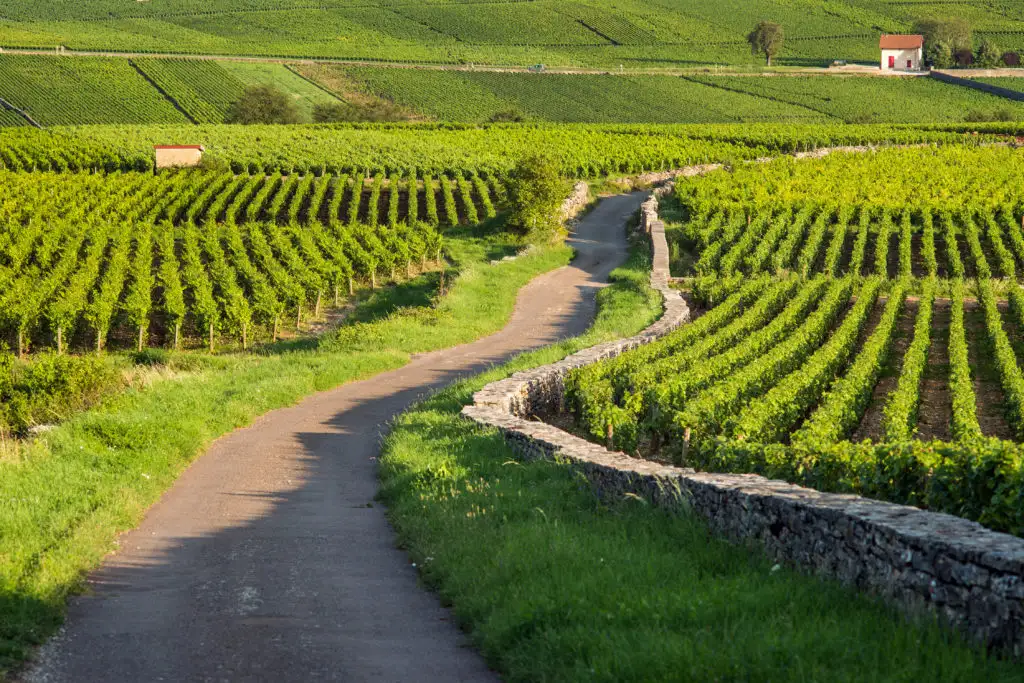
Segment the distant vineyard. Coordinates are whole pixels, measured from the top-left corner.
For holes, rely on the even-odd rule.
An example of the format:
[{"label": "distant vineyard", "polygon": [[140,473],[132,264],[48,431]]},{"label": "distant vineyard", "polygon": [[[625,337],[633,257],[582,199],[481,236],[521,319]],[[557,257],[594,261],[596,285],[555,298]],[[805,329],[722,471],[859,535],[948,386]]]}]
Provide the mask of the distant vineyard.
[{"label": "distant vineyard", "polygon": [[1006,49],[1020,49],[1024,14],[1016,3],[921,2],[889,3],[876,0],[847,0],[839,4],[810,0],[778,2],[705,2],[701,0],[617,0],[613,5],[597,0],[545,0],[537,2],[456,2],[418,3],[365,0],[359,3],[250,0],[167,0],[145,3],[101,0],[79,3],[9,0],[4,6],[6,44],[39,47],[64,45],[77,49],[116,49],[124,51],[326,57],[443,63],[548,64],[605,68],[756,63],[743,37],[758,20],[769,19],[785,26],[787,39],[779,62],[797,65],[823,65],[834,59],[876,61],[878,32],[906,32],[920,16],[962,16],[969,20],[979,37],[993,38]]},{"label": "distant vineyard", "polygon": [[191,60],[138,59],[131,62],[172,99],[197,123],[223,123],[229,106],[241,96],[244,90],[244,84],[230,74],[216,62]]},{"label": "distant vineyard", "polygon": [[486,72],[426,71],[401,69],[354,67],[343,71],[375,94],[442,120],[481,122],[503,113],[513,112],[534,120],[562,122],[655,123],[799,122],[807,123],[826,122],[830,116],[798,106],[714,88],[670,76],[546,75]]},{"label": "distant vineyard", "polygon": [[41,58],[17,55],[0,55],[0,98],[25,111],[42,125],[57,125],[111,123],[181,123],[187,120],[124,59],[84,58]]},{"label": "distant vineyard", "polygon": [[322,306],[349,294],[357,282],[371,286],[410,275],[441,258],[442,237],[438,227],[494,217],[506,191],[498,178],[396,176],[389,177],[239,176],[218,173],[140,174],[3,174],[0,194],[0,331],[21,354],[33,346],[103,348],[109,340],[142,348],[152,343],[179,345],[187,339],[203,338],[211,347],[222,334],[234,335],[245,346],[259,335],[275,337],[288,319],[296,326],[311,315],[319,315]]},{"label": "distant vineyard", "polygon": [[692,81],[712,86],[735,94],[744,93],[803,108],[851,123],[917,123],[964,120],[967,115],[989,121],[996,115],[1005,115],[1010,120],[1024,119],[1024,104],[967,88],[950,86],[928,78],[915,77],[901,78],[881,78],[858,76],[834,76],[740,77],[698,75],[690,77]]}]

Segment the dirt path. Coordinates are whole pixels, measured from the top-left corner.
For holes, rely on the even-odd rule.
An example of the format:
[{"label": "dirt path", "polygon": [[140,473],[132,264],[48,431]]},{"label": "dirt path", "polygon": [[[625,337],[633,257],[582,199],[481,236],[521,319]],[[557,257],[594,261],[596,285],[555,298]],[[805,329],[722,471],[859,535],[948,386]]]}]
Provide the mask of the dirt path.
[{"label": "dirt path", "polygon": [[871,401],[850,440],[857,443],[867,439],[877,442],[884,440],[882,425],[884,414],[884,409],[890,393],[896,388],[906,351],[912,339],[919,306],[916,299],[908,299],[904,304],[895,332],[895,336],[887,360],[880,373],[879,378],[874,388]]},{"label": "dirt path", "polygon": [[150,511],[139,528],[120,537],[121,550],[89,578],[91,592],[71,601],[66,627],[41,650],[25,681],[82,681],[459,681],[496,680],[434,595],[423,590],[375,498],[379,441],[388,421],[422,395],[512,356],[585,331],[594,316],[594,294],[627,253],[623,226],[645,196],[637,194],[606,199],[579,224],[573,242],[580,254],[572,265],[537,278],[520,292],[513,318],[503,331],[472,344],[418,356],[404,368],[311,397],[297,406],[272,412],[248,427],[218,440]]},{"label": "dirt path", "polygon": [[950,438],[949,429],[952,419],[952,410],[948,384],[949,366],[948,350],[951,303],[949,299],[936,299],[933,306],[932,331],[926,366],[920,389],[919,409],[917,438],[925,441],[936,440],[946,440]]}]

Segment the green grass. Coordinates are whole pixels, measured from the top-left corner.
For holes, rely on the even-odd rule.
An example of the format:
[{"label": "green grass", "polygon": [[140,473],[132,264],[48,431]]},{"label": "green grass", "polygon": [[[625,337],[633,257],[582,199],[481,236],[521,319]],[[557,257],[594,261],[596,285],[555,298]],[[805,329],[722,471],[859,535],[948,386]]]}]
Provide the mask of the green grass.
[{"label": "green grass", "polygon": [[582,478],[564,463],[517,461],[496,430],[477,427],[458,415],[475,390],[516,370],[537,366],[599,341],[636,332],[651,321],[658,303],[642,285],[645,272],[637,261],[615,273],[625,280],[600,293],[600,312],[593,329],[584,336],[520,358],[503,367],[440,392],[398,419],[384,447],[381,499],[389,506],[391,520],[426,584],[438,592],[491,665],[509,681],[622,681],[631,680],[754,681],[1016,681],[1022,676],[1019,665],[992,660],[929,621],[908,620],[879,601],[841,586],[774,566],[759,551],[733,546],[710,536],[703,524],[687,514],[673,514],[632,499],[600,504]]},{"label": "green grass", "polygon": [[226,71],[247,86],[269,84],[277,87],[290,96],[300,111],[304,120],[311,121],[312,110],[317,104],[337,102],[337,98],[325,90],[295,73],[282,64],[226,61],[219,63]]},{"label": "green grass", "polygon": [[401,366],[414,353],[470,341],[500,328],[510,316],[518,289],[536,275],[567,263],[571,251],[564,247],[539,250],[500,265],[487,266],[484,256],[509,249],[507,240],[469,235],[449,240],[459,273],[448,294],[434,306],[395,311],[384,308],[337,333],[358,349],[338,344],[279,344],[252,355],[168,354],[166,365],[153,371],[158,380],[148,389],[127,391],[72,419],[33,442],[5,448],[0,456],[0,573],[0,672],[24,658],[30,647],[43,641],[60,624],[67,595],[80,586],[83,573],[96,565],[112,548],[117,533],[136,526],[147,508],[214,439],[272,409],[292,404],[309,394]]}]

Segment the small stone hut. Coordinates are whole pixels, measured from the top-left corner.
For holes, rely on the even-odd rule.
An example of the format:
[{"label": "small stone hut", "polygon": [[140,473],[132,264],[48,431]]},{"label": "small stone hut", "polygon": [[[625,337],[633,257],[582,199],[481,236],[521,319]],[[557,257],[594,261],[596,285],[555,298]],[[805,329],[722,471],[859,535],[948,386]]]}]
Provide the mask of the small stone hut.
[{"label": "small stone hut", "polygon": [[923,55],[924,37],[920,35],[889,35],[882,35],[880,39],[881,61],[881,70],[886,71],[921,71],[923,64]]},{"label": "small stone hut", "polygon": [[200,145],[154,145],[156,169],[176,167],[192,167],[200,165],[205,148]]}]

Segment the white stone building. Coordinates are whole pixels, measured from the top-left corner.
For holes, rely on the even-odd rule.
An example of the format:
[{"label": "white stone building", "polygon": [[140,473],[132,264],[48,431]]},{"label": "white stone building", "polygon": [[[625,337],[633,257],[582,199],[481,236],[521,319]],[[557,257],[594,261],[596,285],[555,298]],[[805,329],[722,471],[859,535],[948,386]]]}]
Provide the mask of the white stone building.
[{"label": "white stone building", "polygon": [[920,35],[882,35],[880,40],[881,58],[881,70],[886,71],[921,71],[923,66],[923,52],[924,38]]}]

